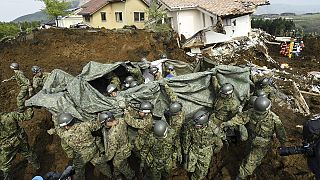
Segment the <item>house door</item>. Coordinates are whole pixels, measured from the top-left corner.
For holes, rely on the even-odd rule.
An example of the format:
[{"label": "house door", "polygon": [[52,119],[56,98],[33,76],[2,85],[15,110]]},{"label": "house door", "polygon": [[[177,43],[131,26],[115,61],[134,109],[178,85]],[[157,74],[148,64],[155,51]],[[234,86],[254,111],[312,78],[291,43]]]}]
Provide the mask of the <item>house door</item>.
[{"label": "house door", "polygon": [[192,32],[194,31],[194,25],[193,18],[192,14],[180,13],[178,13],[178,23],[179,33],[184,35],[187,39],[191,37],[196,32]]}]

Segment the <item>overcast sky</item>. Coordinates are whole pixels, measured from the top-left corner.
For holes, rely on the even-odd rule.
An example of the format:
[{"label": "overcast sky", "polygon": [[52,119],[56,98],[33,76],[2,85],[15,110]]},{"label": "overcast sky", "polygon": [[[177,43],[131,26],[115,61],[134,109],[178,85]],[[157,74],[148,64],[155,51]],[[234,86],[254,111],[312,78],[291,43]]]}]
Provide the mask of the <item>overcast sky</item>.
[{"label": "overcast sky", "polygon": [[6,22],[11,21],[21,16],[33,13],[38,11],[44,7],[44,5],[42,2],[34,0],[0,0],[0,21],[4,21]]},{"label": "overcast sky", "polygon": [[[0,21],[4,21],[6,22],[11,21],[21,16],[33,13],[38,11],[44,7],[43,3],[39,1],[35,0],[0,0]],[[320,5],[320,0],[271,0],[269,1],[273,4],[292,4],[290,3],[297,5],[310,5],[308,4]]]}]

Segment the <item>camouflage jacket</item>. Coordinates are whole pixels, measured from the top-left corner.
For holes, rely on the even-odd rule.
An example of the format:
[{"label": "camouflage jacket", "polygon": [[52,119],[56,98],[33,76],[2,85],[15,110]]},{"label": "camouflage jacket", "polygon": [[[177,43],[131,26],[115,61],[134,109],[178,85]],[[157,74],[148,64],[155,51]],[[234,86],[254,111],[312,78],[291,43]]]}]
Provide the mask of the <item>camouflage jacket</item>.
[{"label": "camouflage jacket", "polygon": [[[130,152],[130,145],[128,139],[127,125],[124,120],[124,119],[119,118],[118,120],[118,124],[112,127],[108,130],[107,141],[107,150],[106,157],[107,161],[111,160],[117,153]],[[131,154],[127,155],[130,156],[130,155]]]},{"label": "camouflage jacket", "polygon": [[73,158],[74,153],[76,153],[80,155],[85,161],[90,161],[95,155],[98,151],[99,150],[96,139],[91,133],[92,132],[99,130],[102,126],[100,122],[98,121],[85,121],[87,122],[77,123],[72,126],[68,130],[61,128],[55,129],[57,134],[61,139],[62,146],[64,150],[65,150],[69,158]]},{"label": "camouflage jacket", "polygon": [[33,111],[32,108],[28,108],[25,112],[21,113],[17,112],[13,112],[5,113],[0,114],[0,143],[1,149],[5,150],[9,148],[9,149],[14,147],[17,146],[20,142],[19,136],[23,133],[24,133],[24,130],[19,126],[18,122],[21,121],[28,120],[32,119],[33,115]]},{"label": "camouflage jacket", "polygon": [[45,72],[44,72],[41,77],[37,76],[34,76],[33,79],[32,85],[33,89],[37,92],[41,90],[44,85],[44,84],[46,81],[46,80],[50,74],[51,73]]},{"label": "camouflage jacket", "polygon": [[141,68],[135,67],[130,67],[129,65],[128,70],[135,80],[140,84],[144,84],[144,80],[145,81],[142,73],[140,69]]},{"label": "camouflage jacket", "polygon": [[271,111],[270,111],[265,115],[259,115],[252,109],[250,109],[238,115],[231,119],[228,123],[228,125],[232,126],[237,125],[245,125],[245,123],[248,130],[249,135],[249,139],[253,141],[260,141],[259,143],[262,145],[267,145],[270,141],[275,132],[282,146],[286,141],[287,137],[286,136],[286,132],[283,125],[281,121],[277,115]]},{"label": "camouflage jacket", "polygon": [[276,97],[276,93],[274,88],[269,85],[268,85],[264,87],[259,87],[256,89],[255,90],[254,95],[256,95],[256,93],[259,89],[260,90],[264,91],[267,95],[268,98],[270,99],[274,99]]},{"label": "camouflage jacket", "polygon": [[201,128],[198,128],[193,125],[195,124],[190,123],[185,127],[184,131],[185,129],[183,140],[183,150],[185,154],[188,154],[190,148],[195,149],[203,149],[210,146],[213,146],[215,152],[217,152],[222,148],[223,144],[221,137],[222,137],[221,132],[218,126],[216,125],[211,121],[209,121],[207,125]]},{"label": "camouflage jacket", "polygon": [[117,88],[118,92],[119,91],[123,90],[121,88],[121,82],[118,76],[114,75],[111,77],[110,85],[111,84],[115,84]]},{"label": "camouflage jacket", "polygon": [[18,85],[20,86],[18,87],[29,86],[31,85],[29,80],[24,74],[21,70],[14,70],[15,75],[8,79],[9,80],[16,80]]},{"label": "camouflage jacket", "polygon": [[239,104],[238,102],[233,95],[231,97],[227,98],[217,97],[217,98],[214,103],[214,113],[215,117],[221,121],[227,121],[231,119],[237,113],[239,109]]},{"label": "camouflage jacket", "polygon": [[141,159],[143,162],[147,162],[148,165],[153,167],[162,166],[166,165],[167,162],[171,162],[172,160],[175,149],[174,146],[176,139],[175,137],[176,135],[175,131],[169,127],[166,138],[157,137],[153,134],[155,133],[150,133],[150,134],[146,140],[144,146],[141,151]]}]

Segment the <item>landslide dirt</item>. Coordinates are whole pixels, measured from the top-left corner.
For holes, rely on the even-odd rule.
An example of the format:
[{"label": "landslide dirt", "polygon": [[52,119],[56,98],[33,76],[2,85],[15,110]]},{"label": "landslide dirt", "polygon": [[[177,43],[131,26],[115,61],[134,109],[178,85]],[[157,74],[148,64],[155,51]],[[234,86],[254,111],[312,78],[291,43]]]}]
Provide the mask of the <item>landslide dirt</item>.
[{"label": "landslide dirt", "polygon": [[[41,67],[46,71],[50,71],[56,68],[61,69],[73,75],[79,74],[83,66],[92,60],[104,63],[127,60],[134,61],[139,61],[144,56],[151,60],[158,59],[160,54],[167,53],[169,58],[189,62],[193,60],[189,57],[177,46],[176,35],[171,33],[163,34],[152,33],[140,30],[125,30],[117,31],[103,30],[99,31],[77,30],[59,30],[51,29],[38,31],[33,34],[28,36],[26,41],[13,41],[9,43],[0,44],[0,79],[2,80],[10,77],[14,74],[9,68],[9,64],[13,62],[18,62],[28,77],[31,78],[31,66],[36,65]],[[62,171],[68,162],[65,154],[61,148],[58,136],[49,136],[45,131],[53,127],[50,114],[44,109],[35,109],[35,115],[33,119],[27,122],[20,123],[26,131],[29,137],[29,142],[39,156],[41,164],[41,170],[36,171],[19,155],[15,162],[16,166],[15,171],[15,179],[24,179],[29,180],[35,175],[43,175],[50,171]],[[274,140],[273,150],[268,153],[262,164],[256,171],[255,175],[251,179],[310,179],[312,176],[307,167],[305,158],[301,155],[296,155],[286,158],[286,163],[280,163],[280,159],[276,152],[276,148],[280,145]],[[228,150],[226,158],[217,162],[215,157],[207,179],[233,179],[237,174],[239,165],[243,156],[245,144],[241,143],[235,145],[231,144]],[[309,40],[305,39],[306,49],[303,56],[304,60],[298,61],[289,61],[277,55],[278,47],[269,47],[272,56],[275,60],[288,62],[293,69],[293,72],[301,72],[302,75],[312,70],[319,70],[319,59],[314,55],[314,51],[320,52],[319,40],[314,38]],[[289,138],[288,145],[300,145],[301,141],[301,130],[295,126],[301,124],[308,118],[285,107],[274,104],[273,109],[281,118],[287,130]],[[13,111],[16,107],[16,97],[18,92],[18,88],[15,82],[0,83],[0,93],[1,102],[0,106],[3,112]],[[305,96],[307,102],[311,109],[312,113],[320,113],[320,98],[315,96]],[[247,52],[242,54],[247,61],[259,63],[259,58],[263,56],[256,52]],[[87,171],[87,179],[103,179],[96,170],[93,170],[92,166],[88,164]],[[173,173],[173,179],[187,179],[187,174],[184,170],[180,169]],[[264,62],[260,63],[272,69],[272,65]],[[318,44],[314,49],[314,44]],[[312,51],[307,48],[313,48]]]}]

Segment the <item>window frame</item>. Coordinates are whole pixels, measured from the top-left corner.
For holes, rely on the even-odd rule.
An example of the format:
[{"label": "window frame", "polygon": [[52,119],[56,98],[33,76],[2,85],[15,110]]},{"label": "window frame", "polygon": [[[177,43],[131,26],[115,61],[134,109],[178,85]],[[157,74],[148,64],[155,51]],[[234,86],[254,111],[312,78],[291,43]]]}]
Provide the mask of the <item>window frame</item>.
[{"label": "window frame", "polygon": [[[101,21],[104,22],[106,22],[107,21],[106,12],[100,12]],[[104,18],[103,20],[103,16],[104,14]]]},{"label": "window frame", "polygon": [[[123,22],[123,15],[122,11],[115,11],[115,16],[116,22],[121,23]],[[121,15],[121,21],[120,18],[120,13]],[[118,16],[116,15],[119,14]],[[119,16],[119,20],[118,18]]]},{"label": "window frame", "polygon": [[[140,23],[145,21],[145,12],[141,11],[134,11],[133,15],[134,13],[133,17],[135,23],[136,22]],[[138,13],[138,19],[140,20],[136,20],[135,18],[135,14]],[[143,20],[141,20],[141,14],[143,14]]]},{"label": "window frame", "polygon": [[91,16],[87,15],[85,15],[84,18],[85,22],[90,22],[91,20]]}]

